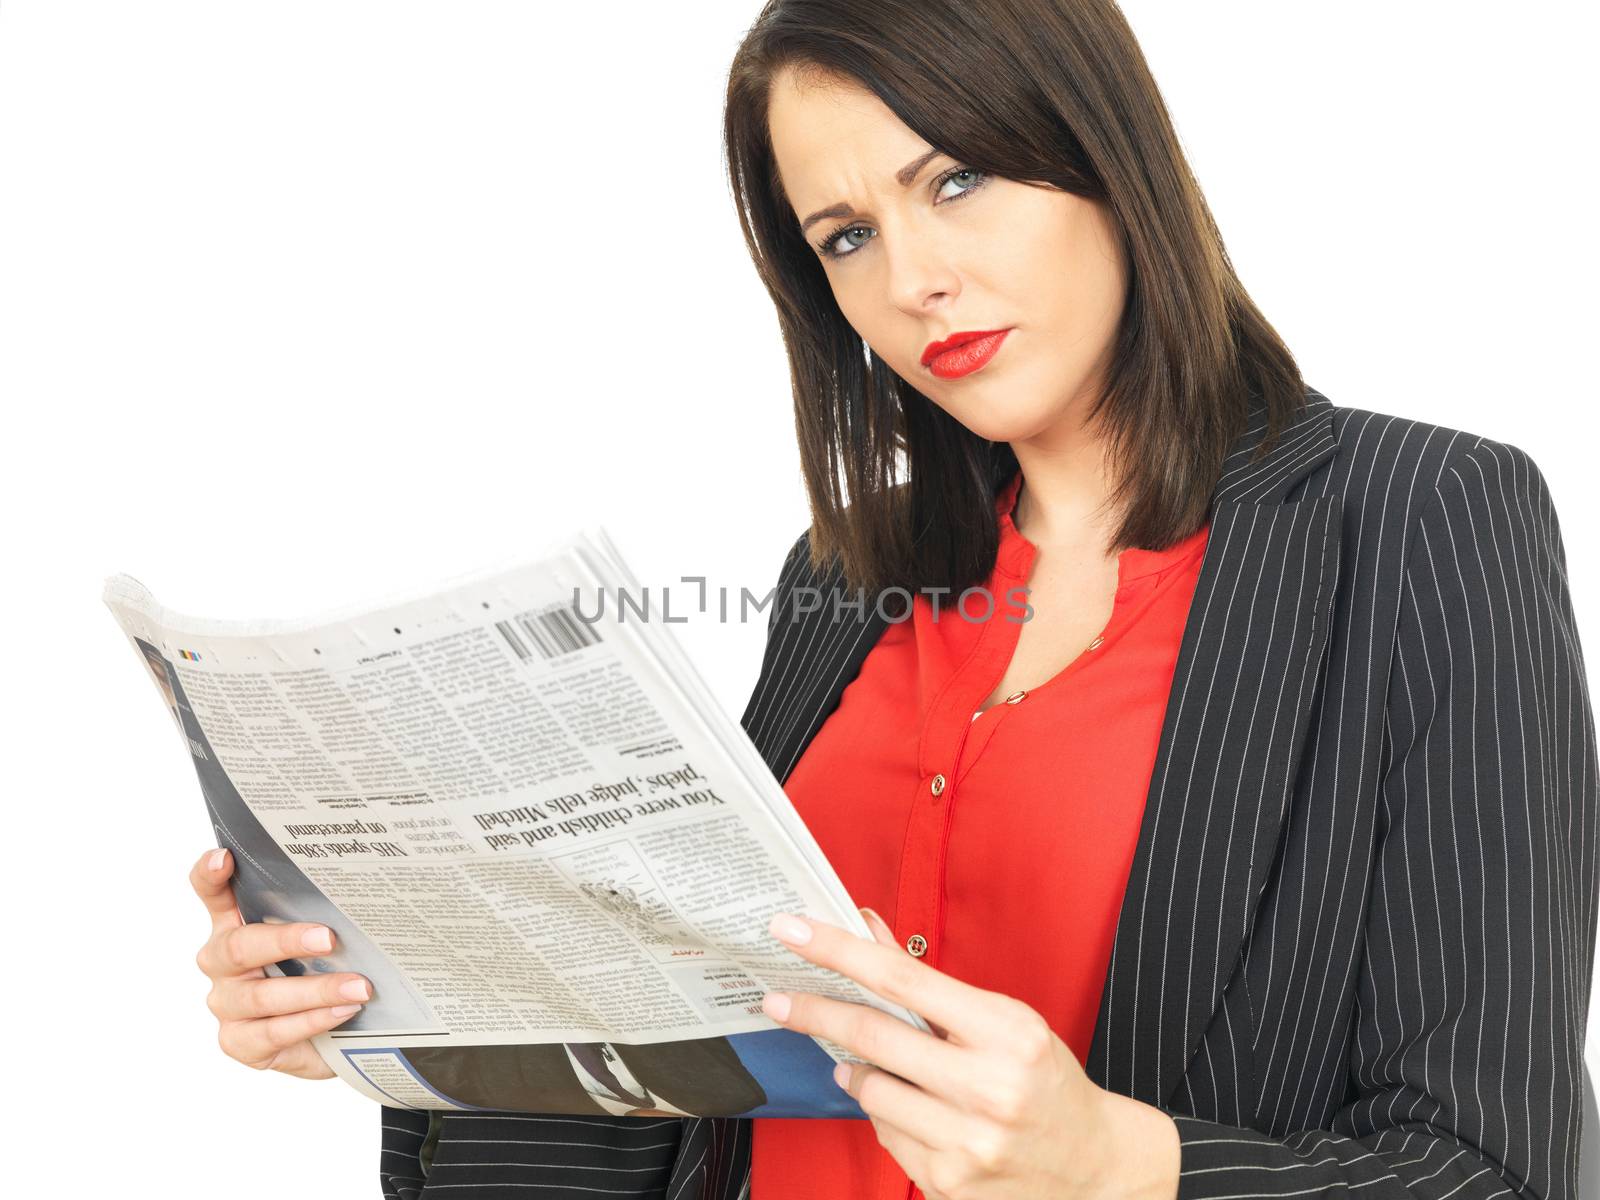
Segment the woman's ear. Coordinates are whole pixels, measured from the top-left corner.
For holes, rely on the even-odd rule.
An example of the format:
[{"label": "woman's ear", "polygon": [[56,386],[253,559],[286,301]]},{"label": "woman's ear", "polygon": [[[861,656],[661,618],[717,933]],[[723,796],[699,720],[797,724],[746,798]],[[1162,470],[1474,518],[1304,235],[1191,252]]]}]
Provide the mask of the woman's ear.
[{"label": "woman's ear", "polygon": [[887,946],[898,947],[898,941],[892,930],[879,914],[869,907],[861,906],[859,910],[870,928],[876,941]]}]

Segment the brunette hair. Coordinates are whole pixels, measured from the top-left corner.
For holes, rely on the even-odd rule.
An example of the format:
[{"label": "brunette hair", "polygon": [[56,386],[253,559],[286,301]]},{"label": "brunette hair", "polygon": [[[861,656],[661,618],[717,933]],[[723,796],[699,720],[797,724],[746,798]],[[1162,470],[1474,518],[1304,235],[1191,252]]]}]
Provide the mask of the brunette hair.
[{"label": "brunette hair", "polygon": [[1257,453],[1265,452],[1305,401],[1306,387],[1292,355],[1240,284],[1135,37],[1114,0],[769,0],[741,42],[730,68],[724,115],[724,152],[748,250],[775,305],[789,361],[802,470],[811,508],[810,547],[814,567],[836,561],[851,587],[964,587],[982,583],[995,560],[998,532],[993,513],[995,491],[1018,469],[1011,446],[976,436],[893,371],[849,325],[781,187],[768,129],[768,93],[779,71],[846,76],[871,91],[911,130],[967,167],[1017,180],[1042,182],[1105,205],[1120,235],[1129,268],[1128,294],[1103,391],[1090,413],[1106,436],[1120,520],[1112,547],[1164,548],[1197,530],[1208,515],[1210,495],[1252,403],[1264,404],[1268,423]]}]

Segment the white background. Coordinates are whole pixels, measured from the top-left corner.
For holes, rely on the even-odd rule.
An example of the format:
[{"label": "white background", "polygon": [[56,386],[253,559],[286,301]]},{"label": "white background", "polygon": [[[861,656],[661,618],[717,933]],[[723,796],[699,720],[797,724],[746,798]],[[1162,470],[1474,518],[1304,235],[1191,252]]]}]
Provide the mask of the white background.
[{"label": "white background", "polygon": [[[211,840],[193,776],[145,675],[98,599],[103,575],[129,570],[173,607],[216,616],[292,616],[379,595],[528,551],[577,523],[605,523],[647,583],[693,574],[762,594],[806,518],[777,324],[744,251],[723,172],[719,123],[724,72],[756,2],[583,4],[7,0],[0,9],[0,393],[5,398],[3,508],[12,579],[6,594],[5,780],[10,992],[8,1187],[73,1171],[80,1182],[54,1194],[123,1193],[159,1178],[172,1196],[377,1196],[377,1108],[341,1087],[254,1073],[220,1055],[193,955],[208,927],[184,873]],[[1299,357],[1308,380],[1339,405],[1399,413],[1516,443],[1542,466],[1562,518],[1581,635],[1600,648],[1600,533],[1587,518],[1600,501],[1593,446],[1595,12],[1584,5],[1433,3],[1127,0],[1126,4],[1245,284]],[[697,618],[676,630],[734,716],[755,680],[763,628]]]}]

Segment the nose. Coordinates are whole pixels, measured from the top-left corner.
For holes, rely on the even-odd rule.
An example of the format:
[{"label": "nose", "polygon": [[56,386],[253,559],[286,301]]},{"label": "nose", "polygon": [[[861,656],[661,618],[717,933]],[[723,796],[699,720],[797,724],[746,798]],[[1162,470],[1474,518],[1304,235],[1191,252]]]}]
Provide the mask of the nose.
[{"label": "nose", "polygon": [[953,302],[960,292],[960,277],[950,256],[937,238],[908,225],[897,230],[891,244],[886,245],[887,285],[889,301],[908,314],[921,316]]}]

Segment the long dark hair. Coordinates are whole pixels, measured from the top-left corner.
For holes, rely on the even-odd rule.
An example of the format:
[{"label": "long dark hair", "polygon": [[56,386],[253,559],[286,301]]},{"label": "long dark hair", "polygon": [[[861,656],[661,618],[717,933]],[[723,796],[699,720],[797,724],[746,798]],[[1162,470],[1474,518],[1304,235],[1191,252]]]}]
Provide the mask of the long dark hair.
[{"label": "long dark hair", "polygon": [[1125,511],[1112,546],[1162,549],[1196,531],[1208,515],[1210,493],[1252,403],[1266,406],[1267,427],[1258,452],[1264,453],[1305,400],[1305,385],[1292,355],[1240,284],[1136,39],[1114,0],[769,0],[739,46],[730,70],[724,115],[727,164],[746,244],[776,307],[790,365],[800,456],[810,503],[812,564],[837,563],[851,587],[972,586],[985,580],[998,550],[992,497],[1018,467],[1011,447],[972,433],[891,369],[848,324],[781,188],[768,133],[768,95],[781,69],[847,76],[875,93],[911,130],[964,165],[1012,179],[1042,182],[1106,205],[1123,244],[1129,269],[1128,296],[1103,390],[1090,414],[1107,438],[1116,504]]}]

